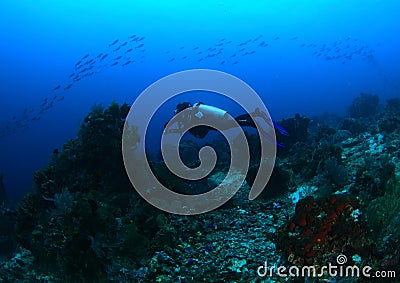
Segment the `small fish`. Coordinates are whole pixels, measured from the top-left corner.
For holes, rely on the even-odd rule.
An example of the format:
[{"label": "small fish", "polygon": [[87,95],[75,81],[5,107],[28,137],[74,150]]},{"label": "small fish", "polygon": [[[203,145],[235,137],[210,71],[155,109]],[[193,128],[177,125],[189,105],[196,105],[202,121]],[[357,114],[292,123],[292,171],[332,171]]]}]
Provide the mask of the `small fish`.
[{"label": "small fish", "polygon": [[58,85],[54,87],[53,90],[54,91],[60,89],[60,87],[62,86]]},{"label": "small fish", "polygon": [[192,49],[195,50],[199,49],[199,47],[197,46],[194,48]]},{"label": "small fish", "polygon": [[122,66],[126,66],[130,64],[131,63],[133,62],[129,60],[123,64],[122,65]]},{"label": "small fish", "polygon": [[221,61],[220,65],[226,64],[225,63],[225,61]]},{"label": "small fish", "polygon": [[105,54],[99,59],[101,60],[105,59],[108,55],[109,54]]},{"label": "small fish", "polygon": [[104,53],[101,53],[97,55],[96,58],[96,59],[101,57],[103,54]]},{"label": "small fish", "polygon": [[75,74],[75,72],[74,72],[70,74],[68,78],[70,78],[74,76]]},{"label": "small fish", "polygon": [[112,64],[110,65],[112,66],[116,66],[118,63],[118,61],[117,61]]},{"label": "small fish", "polygon": [[125,54],[130,52],[134,50],[131,48],[127,50],[126,49]]},{"label": "small fish", "polygon": [[278,40],[279,38],[280,37],[275,37],[274,40]]},{"label": "small fish", "polygon": [[118,60],[122,58],[122,56],[119,56],[114,59],[114,60]]},{"label": "small fish", "polygon": [[109,47],[113,46],[120,40],[117,39],[115,40],[110,44],[109,43]]},{"label": "small fish", "polygon": [[82,62],[82,60],[80,60],[74,65],[76,66],[80,65]]},{"label": "small fish", "polygon": [[236,54],[232,54],[231,57],[232,58],[236,56]]},{"label": "small fish", "polygon": [[183,60],[187,58],[187,56],[183,56],[182,59]]},{"label": "small fish", "polygon": [[64,88],[64,90],[68,90],[74,85],[72,83],[68,85]]},{"label": "small fish", "polygon": [[182,46],[181,45],[180,49],[184,49],[186,47]]},{"label": "small fish", "polygon": [[112,51],[115,52],[119,50],[120,50],[121,47],[119,45],[117,48]]},{"label": "small fish", "polygon": [[236,61],[231,64],[235,65],[239,63],[240,62]]},{"label": "small fish", "polygon": [[167,62],[171,62],[175,60],[174,56],[173,58],[172,58]]},{"label": "small fish", "polygon": [[89,61],[85,62],[85,64],[83,65],[85,65],[89,64],[94,63],[94,59],[90,59]]},{"label": "small fish", "polygon": [[126,46],[128,42],[125,42],[121,44],[120,47]]},{"label": "small fish", "polygon": [[136,36],[136,34],[134,34],[128,37],[129,38],[135,38]]},{"label": "small fish", "polygon": [[143,37],[139,38],[138,41],[141,41],[145,39],[144,35]]},{"label": "small fish", "polygon": [[60,101],[64,100],[64,96],[62,96],[56,100],[58,101],[56,102],[60,102]]},{"label": "small fish", "polygon": [[81,59],[82,60],[88,58],[89,54],[88,53],[84,55]]},{"label": "small fish", "polygon": [[141,44],[137,46],[134,48],[136,49],[144,46],[144,44]]}]

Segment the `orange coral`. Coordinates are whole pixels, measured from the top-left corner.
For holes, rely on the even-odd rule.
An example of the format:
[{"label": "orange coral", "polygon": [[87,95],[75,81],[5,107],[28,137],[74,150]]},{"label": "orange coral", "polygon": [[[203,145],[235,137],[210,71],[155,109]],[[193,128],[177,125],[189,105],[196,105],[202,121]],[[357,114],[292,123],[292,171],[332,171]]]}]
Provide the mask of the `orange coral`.
[{"label": "orange coral", "polygon": [[348,239],[350,232],[361,231],[358,223],[354,222],[350,215],[353,210],[358,207],[358,203],[354,197],[343,195],[335,195],[330,198],[317,200],[312,197],[308,197],[299,201],[296,206],[294,217],[287,226],[287,230],[291,232],[297,232],[285,238],[283,245],[288,254],[293,254],[296,258],[300,258],[302,262],[309,264],[314,262],[315,257],[324,253],[329,253],[328,247],[339,246],[333,242]]}]

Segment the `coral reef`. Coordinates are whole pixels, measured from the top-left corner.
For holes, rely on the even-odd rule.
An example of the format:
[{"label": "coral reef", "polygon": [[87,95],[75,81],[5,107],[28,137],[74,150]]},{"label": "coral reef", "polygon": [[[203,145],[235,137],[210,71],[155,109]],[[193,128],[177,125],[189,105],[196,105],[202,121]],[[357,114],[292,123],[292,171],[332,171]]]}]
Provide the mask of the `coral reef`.
[{"label": "coral reef", "polygon": [[378,123],[379,130],[387,134],[395,133],[399,131],[400,127],[400,120],[399,116],[400,110],[400,99],[398,98],[392,98],[394,99],[389,99],[385,108],[385,111],[380,115]]},{"label": "coral reef", "polygon": [[3,204],[8,203],[8,199],[4,185],[3,180],[3,175],[0,171],[0,204]]},{"label": "coral reef", "polygon": [[8,255],[12,253],[14,248],[15,248],[14,231],[13,227],[14,223],[12,218],[14,215],[14,211],[10,207],[9,201],[6,192],[3,182],[3,175],[0,171],[0,258]]},{"label": "coral reef", "polygon": [[[313,127],[310,132],[310,139],[319,143],[312,143],[313,151],[296,148],[300,152],[307,155],[303,158],[291,149],[282,162],[292,169],[300,183],[306,181],[315,188],[307,193],[301,193],[302,185],[290,196],[297,202],[294,214],[287,222],[287,226],[282,228],[279,247],[285,251],[286,259],[289,263],[302,266],[310,263],[320,265],[335,261],[334,255],[345,254],[349,260],[347,264],[368,264],[376,270],[381,269],[398,271],[400,252],[398,248],[399,240],[398,215],[399,171],[399,133],[397,124],[392,122],[399,119],[396,100],[389,100],[387,106],[381,111],[370,112],[368,117],[345,119],[341,127],[335,130],[321,126]],[[295,169],[292,165],[300,161],[309,171]],[[307,179],[298,175],[308,171],[313,178]],[[387,129],[381,126],[387,124]]]},{"label": "coral reef", "polygon": [[[108,107],[95,106],[85,119],[76,138],[66,142],[61,150],[55,150],[48,166],[34,174],[35,189],[23,198],[15,211],[10,210],[8,217],[15,226],[16,249],[0,266],[0,282],[265,282],[308,282],[315,279],[293,278],[258,278],[257,268],[267,262],[270,266],[291,265],[301,266],[313,264],[318,266],[334,263],[338,254],[347,255],[349,265],[370,266],[375,270],[394,270],[399,273],[400,209],[400,162],[399,99],[392,99],[378,112],[376,96],[363,94],[350,105],[352,117],[344,119],[327,115],[312,120],[299,114],[279,122],[290,133],[287,137],[278,135],[278,140],[286,145],[278,150],[276,165],[269,183],[260,197],[253,201],[247,199],[260,159],[259,137],[254,134],[246,134],[250,145],[251,163],[246,181],[235,196],[220,208],[209,213],[190,217],[165,214],[146,203],[137,195],[125,173],[120,150],[123,125],[129,106],[113,103]],[[218,184],[225,178],[230,156],[226,149],[226,142],[219,137],[206,143],[215,148],[219,159],[216,167],[211,174],[196,184],[172,176],[161,160],[151,161],[151,167],[164,184],[176,191],[187,193],[201,193]],[[185,139],[180,146],[181,157],[189,167],[197,167],[199,145]],[[323,278],[337,282],[357,282],[350,278]],[[138,140],[136,132],[132,129],[132,143]]]},{"label": "coral reef", "polygon": [[376,114],[379,102],[379,97],[376,95],[365,93],[361,93],[359,96],[354,99],[350,106],[348,110],[350,117],[355,118],[367,117],[372,116]]},{"label": "coral reef", "polygon": [[289,135],[287,136],[282,135],[278,134],[278,140],[288,146],[296,142],[306,142],[309,135],[308,131],[308,127],[310,122],[310,119],[301,115],[297,113],[294,118],[283,119],[283,120],[279,122],[280,125],[288,131]]},{"label": "coral reef", "polygon": [[113,102],[107,109],[96,105],[86,117],[76,139],[68,141],[59,153],[56,149],[48,167],[35,173],[35,190],[24,198],[19,205],[16,218],[16,236],[20,245],[31,252],[38,266],[55,273],[60,280],[75,281],[104,281],[113,259],[121,257],[130,258],[131,265],[135,265],[146,253],[150,240],[158,230],[157,223],[148,221],[154,217],[154,209],[146,204],[136,195],[125,173],[120,152],[123,123],[129,109],[126,104],[120,106]]},{"label": "coral reef", "polygon": [[295,214],[289,222],[286,229],[282,231],[281,248],[286,251],[288,261],[293,264],[298,265],[322,265],[326,263],[326,258],[329,254],[344,253],[349,256],[362,253],[364,247],[365,239],[363,239],[364,233],[358,219],[354,216],[359,207],[358,201],[350,195],[334,195],[326,199],[316,199],[310,196],[298,201],[296,205]]},{"label": "coral reef", "polygon": [[381,261],[380,265],[387,269],[396,269],[399,273],[400,253],[399,245],[400,241],[400,230],[399,226],[400,216],[400,183],[393,178],[387,184],[384,195],[378,197],[365,205],[365,218],[371,230],[369,234],[374,238],[380,252],[384,258]]}]

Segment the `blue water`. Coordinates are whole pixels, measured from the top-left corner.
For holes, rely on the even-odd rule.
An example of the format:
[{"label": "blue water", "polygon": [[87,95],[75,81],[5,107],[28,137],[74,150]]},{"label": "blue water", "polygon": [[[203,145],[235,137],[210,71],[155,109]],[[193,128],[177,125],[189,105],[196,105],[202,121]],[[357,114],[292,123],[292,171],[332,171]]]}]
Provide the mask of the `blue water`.
[{"label": "blue water", "polygon": [[[206,68],[224,71],[236,76],[248,83],[262,98],[275,121],[298,113],[309,116],[329,112],[344,115],[353,98],[362,92],[378,94],[383,102],[388,98],[398,96],[400,84],[400,42],[399,1],[358,1],[201,1],[49,1],[1,0],[0,7],[1,84],[0,139],[0,172],[4,173],[4,182],[11,200],[15,201],[32,188],[32,173],[46,165],[54,148],[58,148],[69,139],[75,137],[81,121],[94,104],[108,105],[112,101],[132,103],[147,86],[166,75],[186,69]],[[181,99],[205,102],[235,112],[236,107],[223,102],[218,98],[192,94]],[[69,79],[70,73],[79,71],[74,65],[86,54],[90,54],[83,62],[94,59],[93,68]],[[173,105],[167,104],[161,111],[159,125],[163,125],[172,115]],[[101,53],[109,55],[103,61],[96,57]],[[112,66],[118,56],[122,56],[117,65]],[[127,40],[127,45],[113,51]],[[70,83],[74,83],[70,89],[64,90]],[[60,84],[59,90],[51,90]],[[109,47],[117,39],[118,43]]]}]

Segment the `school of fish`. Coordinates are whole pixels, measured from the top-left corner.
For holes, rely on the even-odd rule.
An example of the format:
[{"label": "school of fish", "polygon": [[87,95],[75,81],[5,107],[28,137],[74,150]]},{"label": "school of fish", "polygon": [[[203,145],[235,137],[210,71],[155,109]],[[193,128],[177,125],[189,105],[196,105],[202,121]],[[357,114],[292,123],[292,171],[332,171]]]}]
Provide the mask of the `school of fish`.
[{"label": "school of fish", "polygon": [[[235,66],[246,60],[250,56],[274,46],[279,42],[285,41],[284,44],[289,44],[304,49],[309,50],[311,55],[327,61],[335,61],[341,64],[346,64],[357,57],[372,62],[374,61],[375,50],[367,44],[360,43],[358,39],[350,36],[330,43],[305,43],[297,36],[284,39],[279,36],[274,36],[268,39],[263,34],[238,42],[224,38],[218,40],[209,46],[196,45],[192,46],[182,45],[163,52],[166,64],[179,64],[183,62],[191,67],[212,68],[217,69],[226,66]],[[125,67],[144,63],[146,56],[146,37],[134,34],[124,39],[115,39],[106,46],[105,51],[97,54],[86,53],[73,64],[71,73],[60,83],[52,87],[47,95],[37,107],[27,107],[19,114],[14,116],[4,123],[0,123],[0,138],[14,134],[29,129],[34,121],[39,121],[44,114],[65,99],[66,95],[72,91],[81,80],[93,76],[107,68]]]}]

